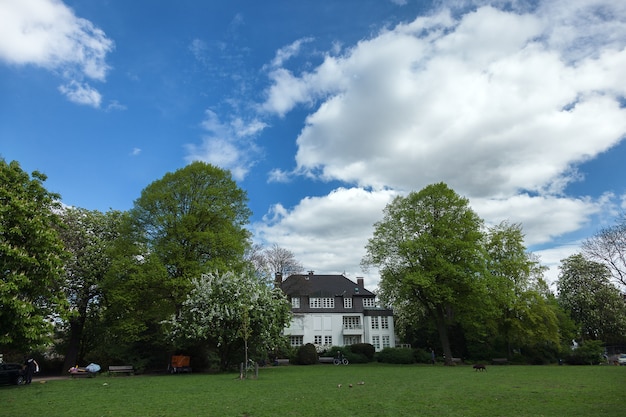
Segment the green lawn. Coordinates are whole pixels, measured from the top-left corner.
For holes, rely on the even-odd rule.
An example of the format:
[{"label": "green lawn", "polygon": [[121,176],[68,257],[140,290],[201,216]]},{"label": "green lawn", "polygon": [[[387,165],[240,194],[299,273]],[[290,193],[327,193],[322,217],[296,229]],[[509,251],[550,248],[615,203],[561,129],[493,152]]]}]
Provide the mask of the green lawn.
[{"label": "green lawn", "polygon": [[18,387],[0,387],[0,415],[77,416],[214,416],[252,417],[366,416],[569,416],[625,416],[626,367],[604,366],[489,366],[487,372],[476,372],[469,366],[448,367],[369,364],[364,365],[335,366],[331,365],[271,367],[261,369],[257,380],[238,380],[235,374],[208,375],[200,374],[125,377],[121,376],[58,380]]}]

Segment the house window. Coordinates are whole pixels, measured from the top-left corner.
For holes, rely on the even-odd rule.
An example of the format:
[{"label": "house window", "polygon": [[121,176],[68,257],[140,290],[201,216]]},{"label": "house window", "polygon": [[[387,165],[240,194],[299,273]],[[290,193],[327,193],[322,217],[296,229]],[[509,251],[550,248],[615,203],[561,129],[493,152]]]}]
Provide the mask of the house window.
[{"label": "house window", "polygon": [[384,329],[389,329],[389,321],[387,316],[383,316],[385,317],[381,317],[381,328]]},{"label": "house window", "polygon": [[377,336],[372,336],[372,345],[374,346],[376,350],[380,349],[380,336],[379,336],[375,335]]},{"label": "house window", "polygon": [[361,325],[360,318],[359,316],[347,316],[343,317],[343,323],[344,329],[362,329]]},{"label": "house window", "polygon": [[290,336],[290,343],[292,347],[299,347],[303,345],[303,336]]},{"label": "house window", "polygon": [[343,299],[344,304],[344,308],[347,309],[351,309],[352,307],[352,298],[348,297],[347,297]]},{"label": "house window", "polygon": [[314,344],[317,345],[321,345],[322,343],[322,336],[320,335],[315,335],[314,338]]},{"label": "house window", "polygon": [[300,297],[293,297],[291,298],[292,308],[297,309],[295,308],[300,308]]},{"label": "house window", "polygon": [[383,348],[390,347],[390,336],[382,336],[382,344]]},{"label": "house window", "polygon": [[355,335],[353,336],[344,336],[344,345],[346,346],[350,345],[357,344],[361,343],[361,336],[359,335]]},{"label": "house window", "polygon": [[324,337],[324,344],[330,346],[332,345],[332,336],[327,336],[329,335],[325,336]]},{"label": "house window", "polygon": [[379,318],[378,316],[375,316],[371,317],[371,328],[377,330],[375,329],[379,329]]},{"label": "house window", "polygon": [[334,298],[330,297],[325,297],[327,298],[310,298],[310,300],[309,304],[310,308],[334,308]]},{"label": "house window", "polygon": [[364,298],[363,301],[363,307],[366,308],[371,308],[375,307],[375,299],[373,298]]}]

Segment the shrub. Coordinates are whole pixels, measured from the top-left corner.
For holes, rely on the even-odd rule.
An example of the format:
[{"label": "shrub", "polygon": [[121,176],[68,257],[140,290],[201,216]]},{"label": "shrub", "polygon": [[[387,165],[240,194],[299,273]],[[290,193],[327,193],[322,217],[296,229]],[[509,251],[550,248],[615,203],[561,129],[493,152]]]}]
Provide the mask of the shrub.
[{"label": "shrub", "polygon": [[432,358],[431,353],[430,351],[426,351],[425,349],[418,348],[414,350],[414,356],[415,362],[420,363],[432,363]]},{"label": "shrub", "polygon": [[315,347],[312,343],[307,343],[299,348],[297,354],[297,363],[303,365],[310,365],[318,363],[318,355]]},{"label": "shrub", "polygon": [[597,341],[589,340],[582,343],[579,347],[572,351],[570,355],[566,359],[566,363],[574,365],[588,365],[599,364],[602,360],[602,354],[604,350],[602,341]]},{"label": "shrub", "polygon": [[384,348],[377,356],[379,362],[387,363],[400,364],[411,364],[415,362],[413,354],[413,350],[409,348]]},{"label": "shrub", "polygon": [[350,351],[355,354],[363,356],[365,358],[365,362],[370,362],[374,360],[375,351],[375,347],[371,344],[367,343],[360,343],[354,344],[349,346]]}]

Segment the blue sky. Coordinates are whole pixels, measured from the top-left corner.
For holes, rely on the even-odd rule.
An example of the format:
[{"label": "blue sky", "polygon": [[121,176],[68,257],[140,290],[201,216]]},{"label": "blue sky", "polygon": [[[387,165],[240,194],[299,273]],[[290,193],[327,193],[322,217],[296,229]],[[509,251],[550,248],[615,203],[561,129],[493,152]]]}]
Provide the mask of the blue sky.
[{"label": "blue sky", "polygon": [[528,246],[550,269],[546,278],[555,280],[559,260],[577,251],[581,240],[614,221],[615,215],[625,208],[626,104],[626,2],[610,0],[465,1],[377,0],[224,1],[162,0],[0,0],[0,157],[18,161],[26,171],[38,170],[48,175],[47,189],[61,194],[64,204],[103,211],[128,209],[148,184],[196,159],[230,169],[241,188],[246,189],[253,214],[250,227],[257,243],[280,246],[292,251],[308,271],[363,276],[372,290],[379,280],[376,271],[361,271],[359,265],[374,224],[392,198],[442,180],[466,198],[488,225],[507,220],[523,225]]}]

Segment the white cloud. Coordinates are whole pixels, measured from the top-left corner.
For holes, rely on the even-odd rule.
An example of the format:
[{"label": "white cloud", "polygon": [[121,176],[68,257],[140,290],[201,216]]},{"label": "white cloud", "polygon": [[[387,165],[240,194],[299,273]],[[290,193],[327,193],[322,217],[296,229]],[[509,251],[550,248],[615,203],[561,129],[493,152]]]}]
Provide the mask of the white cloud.
[{"label": "white cloud", "polygon": [[[314,270],[319,273],[345,273],[348,277],[364,276],[359,265],[365,253],[365,245],[372,234],[374,222],[381,220],[382,210],[397,193],[390,191],[369,192],[358,188],[345,189],[341,188],[324,197],[310,197],[303,200],[293,209],[287,209],[280,204],[275,205],[262,223],[253,225],[256,237],[264,242],[270,242],[289,249],[307,270]],[[365,277],[367,286],[374,288],[377,284],[378,276],[371,274]]]},{"label": "white cloud", "polygon": [[72,10],[59,0],[3,0],[0,4],[0,60],[13,65],[34,65],[58,72],[68,81],[60,89],[71,100],[77,103],[93,106],[100,103],[99,95],[94,88],[83,83],[84,77],[99,81],[104,81],[109,68],[105,60],[106,56],[113,48],[113,43],[102,30],[93,25],[90,21],[77,17]]},{"label": "white cloud", "polygon": [[240,118],[233,118],[227,123],[222,122],[214,111],[208,110],[205,113],[206,119],[200,124],[207,132],[200,145],[192,144],[185,145],[188,154],[185,160],[190,161],[200,160],[231,171],[233,178],[237,180],[243,180],[254,163],[254,159],[260,152],[253,140],[267,125],[259,120],[245,121]]},{"label": "white cloud", "polygon": [[101,94],[95,89],[89,85],[84,83],[80,83],[76,81],[72,81],[59,87],[59,91],[65,95],[69,100],[77,104],[88,105],[96,108],[100,107],[102,99]]},{"label": "white cloud", "polygon": [[[286,66],[276,67],[269,74],[272,83],[262,108],[281,117],[300,104],[313,107],[297,140],[298,148],[295,172],[325,180],[334,180],[374,190],[392,189],[404,193],[442,180],[471,201],[472,205],[489,224],[506,220],[522,223],[529,245],[549,242],[588,227],[591,218],[606,209],[602,199],[564,195],[568,183],[583,180],[576,166],[611,149],[626,137],[626,109],[621,101],[626,95],[623,73],[626,63],[626,3],[605,0],[545,1],[532,9],[527,2],[513,2],[515,12],[484,6],[462,15],[445,10],[405,23],[362,41],[340,56],[328,54],[320,65],[307,72],[298,73]],[[344,228],[345,219],[329,205],[347,193],[343,189],[328,196],[304,200],[293,209],[280,207],[279,220],[261,232],[268,241],[290,248],[305,261],[326,265],[321,269],[340,271],[339,265],[363,249],[371,230],[371,222]],[[364,199],[358,209],[375,211],[374,221],[382,217],[382,207]],[[273,171],[273,179],[285,179],[285,171]],[[348,242],[355,251],[346,251],[341,242]]]}]

